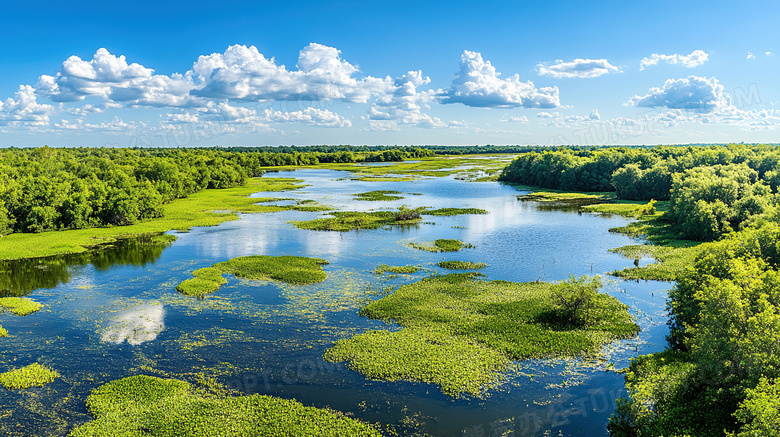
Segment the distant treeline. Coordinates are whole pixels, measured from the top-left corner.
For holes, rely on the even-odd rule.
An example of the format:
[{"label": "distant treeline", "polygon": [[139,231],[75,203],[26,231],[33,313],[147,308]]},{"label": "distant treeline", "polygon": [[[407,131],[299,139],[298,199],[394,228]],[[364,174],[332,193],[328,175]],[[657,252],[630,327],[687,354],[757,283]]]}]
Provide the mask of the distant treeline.
[{"label": "distant treeline", "polygon": [[52,230],[75,229],[132,224],[141,220],[162,216],[162,204],[208,188],[226,188],[244,184],[247,178],[263,175],[262,167],[327,163],[371,162],[396,161],[433,156],[434,151],[416,148],[372,150],[300,151],[273,149],[183,149],[55,148],[0,148],[0,236],[15,232],[40,232]]},{"label": "distant treeline", "polygon": [[500,180],[547,188],[581,191],[616,191],[618,198],[630,200],[670,200],[670,207],[664,218],[674,223],[682,238],[709,241],[744,227],[776,206],[778,187],[780,183],[780,147],[765,145],[730,145],[724,146],[690,147],[659,146],[650,148],[611,148],[584,150],[561,148],[551,151],[525,153],[516,158],[502,173]]}]

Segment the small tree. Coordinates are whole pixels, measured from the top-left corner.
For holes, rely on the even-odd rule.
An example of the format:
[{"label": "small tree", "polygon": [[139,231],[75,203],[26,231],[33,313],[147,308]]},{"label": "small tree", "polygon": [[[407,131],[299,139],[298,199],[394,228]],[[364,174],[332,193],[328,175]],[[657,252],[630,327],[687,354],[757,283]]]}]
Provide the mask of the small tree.
[{"label": "small tree", "polygon": [[558,313],[560,322],[571,325],[578,326],[586,325],[588,322],[588,314],[593,305],[597,295],[597,291],[602,285],[601,278],[597,276],[590,278],[584,275],[578,278],[571,275],[569,279],[553,286],[553,297],[558,308]]},{"label": "small tree", "polygon": [[415,209],[408,208],[404,205],[401,205],[398,210],[395,214],[395,220],[398,221],[416,220],[421,218],[421,213],[424,209],[424,207],[414,208]]}]

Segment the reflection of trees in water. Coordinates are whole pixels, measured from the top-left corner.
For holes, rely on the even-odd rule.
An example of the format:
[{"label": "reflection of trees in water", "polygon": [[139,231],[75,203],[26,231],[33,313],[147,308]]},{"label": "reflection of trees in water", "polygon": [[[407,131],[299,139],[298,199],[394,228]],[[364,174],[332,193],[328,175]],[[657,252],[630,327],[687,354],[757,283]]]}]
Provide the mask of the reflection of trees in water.
[{"label": "reflection of trees in water", "polygon": [[91,264],[98,270],[105,270],[115,265],[123,265],[144,266],[148,263],[153,263],[171,243],[176,238],[169,235],[148,235],[140,237],[120,240],[113,243],[102,245],[89,252],[25,260],[0,261],[0,297],[11,296],[25,296],[34,290],[42,288],[53,288],[62,283],[67,283],[71,278],[71,268]]}]

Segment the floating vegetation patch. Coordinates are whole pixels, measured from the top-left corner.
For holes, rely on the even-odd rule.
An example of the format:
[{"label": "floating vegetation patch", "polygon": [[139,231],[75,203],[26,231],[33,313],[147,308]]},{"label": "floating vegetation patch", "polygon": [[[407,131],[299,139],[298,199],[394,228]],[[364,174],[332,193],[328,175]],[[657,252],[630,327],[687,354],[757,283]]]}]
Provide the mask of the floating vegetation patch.
[{"label": "floating vegetation patch", "polygon": [[369,182],[407,182],[419,179],[418,177],[412,176],[363,176],[359,177],[351,178],[354,180]]},{"label": "floating vegetation patch", "polygon": [[381,436],[380,432],[372,425],[350,418],[331,410],[307,407],[296,401],[256,394],[245,396],[226,396],[219,394],[197,392],[191,384],[184,381],[137,375],[111,382],[101,386],[92,392],[87,399],[87,408],[95,419],[74,430],[71,435],[75,437],[98,436],[174,435],[179,436],[231,436],[238,435],[271,436]]},{"label": "floating vegetation patch", "polygon": [[9,311],[14,314],[20,316],[26,316],[40,310],[43,305],[28,298],[10,297],[0,298],[0,308]]},{"label": "floating vegetation patch", "polygon": [[8,335],[8,331],[1,326],[0,326],[0,338],[5,337]]},{"label": "floating vegetation patch", "polygon": [[339,211],[331,212],[332,218],[323,218],[307,221],[291,221],[297,228],[301,229],[323,231],[338,231],[343,232],[358,229],[375,229],[389,225],[405,225],[418,223],[420,220],[420,213],[423,208],[411,209],[402,206],[396,211],[357,212],[345,211]]},{"label": "floating vegetation patch", "polygon": [[10,390],[25,389],[35,386],[42,386],[51,382],[60,377],[59,373],[37,363],[34,363],[25,367],[6,372],[0,374],[0,385]]},{"label": "floating vegetation patch", "polygon": [[388,190],[378,190],[362,193],[355,194],[351,195],[357,200],[366,201],[391,201],[396,200],[403,199],[403,196],[396,196],[402,193],[398,191]]},{"label": "floating vegetation patch", "polygon": [[422,212],[423,215],[444,216],[464,215],[469,214],[488,214],[487,210],[475,208],[440,208],[442,209],[426,210]]},{"label": "floating vegetation patch", "polygon": [[439,267],[447,269],[456,270],[472,270],[481,269],[489,266],[485,263],[478,262],[452,261],[442,261],[437,264]]},{"label": "floating vegetation patch", "polygon": [[[479,396],[483,389],[492,387],[510,361],[538,358],[587,356],[596,355],[604,344],[618,338],[628,338],[636,334],[640,328],[631,320],[627,307],[614,297],[596,292],[601,283],[597,279],[574,279],[558,284],[540,282],[520,283],[476,280],[482,275],[475,273],[456,273],[443,276],[435,276],[402,286],[393,293],[369,304],[360,311],[362,316],[396,323],[405,329],[396,332],[370,331],[338,342],[325,353],[325,359],[332,361],[349,361],[352,368],[373,379],[405,379],[436,383],[449,395],[456,396],[462,392]],[[461,362],[455,355],[469,358]]]},{"label": "floating vegetation patch", "polygon": [[403,266],[392,266],[385,264],[380,264],[374,271],[375,274],[381,275],[386,272],[398,274],[409,274],[417,272],[420,268],[416,266],[409,265]]},{"label": "floating vegetation patch", "polygon": [[198,269],[193,272],[194,278],[183,281],[176,287],[177,291],[183,294],[193,296],[201,296],[217,290],[223,284],[227,282],[222,273],[232,274],[238,277],[255,280],[275,280],[297,285],[305,285],[321,282],[327,277],[321,266],[329,263],[323,259],[292,256],[270,256],[256,255],[234,258],[225,262],[218,263],[209,268]]},{"label": "floating vegetation patch", "polygon": [[424,250],[432,252],[453,252],[458,251],[464,248],[473,248],[473,245],[454,239],[438,239],[432,242],[416,243],[409,243],[409,246],[420,250]]},{"label": "floating vegetation patch", "polygon": [[[696,257],[702,250],[701,245],[676,247],[655,245],[630,245],[609,250],[610,252],[617,253],[628,259],[635,259],[635,267],[627,268],[609,273],[624,279],[641,280],[675,281],[689,267],[693,265]],[[639,260],[645,257],[652,257],[656,262],[643,266],[639,266]]]}]

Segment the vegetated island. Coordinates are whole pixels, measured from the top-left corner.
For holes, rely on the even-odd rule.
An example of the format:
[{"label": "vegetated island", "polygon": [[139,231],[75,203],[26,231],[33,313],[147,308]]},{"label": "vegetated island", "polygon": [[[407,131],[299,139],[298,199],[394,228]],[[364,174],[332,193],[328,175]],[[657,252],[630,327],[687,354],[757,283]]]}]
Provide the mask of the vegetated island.
[{"label": "vegetated island", "polygon": [[512,360],[549,357],[571,357],[596,354],[602,345],[616,339],[633,337],[640,328],[632,321],[626,306],[613,297],[596,292],[601,285],[598,278],[574,278],[558,284],[540,282],[520,283],[479,280],[479,273],[454,273],[447,275],[430,277],[401,287],[391,294],[369,304],[360,311],[362,316],[396,323],[404,328],[397,331],[373,330],[338,341],[323,354],[326,360],[337,362],[348,361],[350,367],[372,379],[407,380],[435,383],[449,396],[467,395],[480,396],[487,389],[497,384]]},{"label": "vegetated island", "polygon": [[329,263],[323,259],[294,256],[270,256],[257,255],[234,258],[228,261],[218,263],[210,267],[198,269],[192,272],[193,278],[185,280],[175,288],[179,293],[191,296],[201,296],[216,291],[227,281],[222,274],[232,274],[237,277],[258,280],[276,280],[298,285],[305,285],[321,282],[327,277],[321,266]]},{"label": "vegetated island", "polygon": [[436,264],[440,267],[451,270],[476,270],[484,268],[488,266],[486,263],[478,262],[454,261],[442,261]]},{"label": "vegetated island", "polygon": [[257,394],[238,396],[198,392],[189,382],[142,375],[137,375],[110,382],[95,389],[86,400],[87,408],[95,419],[75,429],[70,435],[74,437],[96,437],[157,435],[190,437],[251,435],[256,436],[381,436],[380,431],[373,425],[350,418],[331,410],[305,406],[297,401]]},{"label": "vegetated island", "polygon": [[405,197],[396,195],[401,194],[401,192],[392,190],[377,190],[368,192],[354,194],[352,195],[356,200],[365,201],[390,201],[402,199]]},{"label": "vegetated island", "polygon": [[465,248],[473,248],[474,246],[456,239],[438,239],[431,242],[416,243],[412,242],[408,244],[411,247],[419,250],[423,250],[433,252],[455,252]]},{"label": "vegetated island", "polygon": [[7,389],[12,390],[25,389],[36,386],[42,386],[51,382],[60,377],[59,373],[37,363],[32,364],[18,369],[0,373],[0,384]]}]

